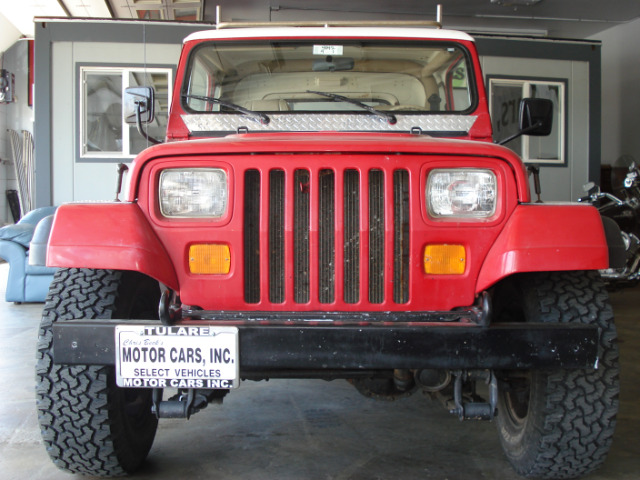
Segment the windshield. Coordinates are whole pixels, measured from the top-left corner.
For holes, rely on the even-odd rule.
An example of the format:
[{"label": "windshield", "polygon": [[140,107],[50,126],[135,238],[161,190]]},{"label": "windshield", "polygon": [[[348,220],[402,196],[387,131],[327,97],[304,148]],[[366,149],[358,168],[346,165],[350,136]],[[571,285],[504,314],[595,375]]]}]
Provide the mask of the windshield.
[{"label": "windshield", "polygon": [[218,112],[237,113],[239,107],[254,112],[354,112],[369,114],[382,112],[405,113],[461,113],[471,108],[475,97],[474,84],[469,78],[468,56],[460,46],[453,44],[418,42],[391,42],[343,41],[323,39],[315,41],[311,40],[278,42],[271,41],[206,43],[196,48],[190,57],[189,66],[182,92],[183,106],[192,113]]},{"label": "windshield", "polygon": [[615,194],[625,189],[624,182],[630,172],[638,172],[638,165],[632,155],[625,154],[617,158],[612,167],[611,172],[611,186]]}]

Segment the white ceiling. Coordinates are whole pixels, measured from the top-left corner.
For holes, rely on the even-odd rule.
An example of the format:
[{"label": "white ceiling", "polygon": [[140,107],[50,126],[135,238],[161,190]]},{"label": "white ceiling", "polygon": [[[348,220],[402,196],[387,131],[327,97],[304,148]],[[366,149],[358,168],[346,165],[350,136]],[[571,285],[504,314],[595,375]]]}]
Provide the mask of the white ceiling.
[{"label": "white ceiling", "polygon": [[18,30],[23,34],[29,36],[33,36],[33,18],[35,15],[66,16],[65,12],[56,0],[23,0],[18,4],[13,0],[0,0],[0,13]]},{"label": "white ceiling", "polygon": [[188,8],[197,11],[198,18],[206,22],[216,22],[216,5],[220,5],[221,20],[265,21],[387,19],[434,19],[437,3],[443,4],[443,23],[446,28],[458,28],[472,32],[535,35],[559,38],[586,38],[599,32],[640,18],[640,0],[405,0],[110,0],[0,0],[0,52],[4,51],[21,36],[32,37],[34,29],[33,17],[123,18],[139,18],[143,13],[171,21]]}]

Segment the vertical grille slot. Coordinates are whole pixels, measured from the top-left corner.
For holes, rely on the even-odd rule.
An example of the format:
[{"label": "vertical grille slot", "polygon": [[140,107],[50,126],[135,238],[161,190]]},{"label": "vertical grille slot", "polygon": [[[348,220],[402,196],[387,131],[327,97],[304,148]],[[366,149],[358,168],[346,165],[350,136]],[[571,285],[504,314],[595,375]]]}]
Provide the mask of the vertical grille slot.
[{"label": "vertical grille slot", "polygon": [[369,283],[369,302],[374,303],[382,303],[384,300],[384,268],[385,262],[384,239],[384,223],[385,219],[384,208],[384,173],[380,170],[371,170],[369,173]]},{"label": "vertical grille slot", "polygon": [[309,182],[310,176],[308,171],[300,169],[295,171],[294,176],[294,290],[294,301],[297,303],[308,303],[310,299],[309,266],[309,254],[310,246],[309,242],[310,224],[310,189]]},{"label": "vertical grille slot", "polygon": [[335,298],[335,245],[334,241],[335,235],[335,175],[333,171],[328,169],[322,169],[319,174],[319,224],[318,228],[319,244],[318,260],[319,268],[318,276],[319,286],[318,298],[320,303],[332,303]]},{"label": "vertical grille slot", "polygon": [[285,262],[284,239],[285,197],[285,175],[283,170],[271,170],[269,176],[269,300],[273,303],[283,303],[285,299]]},{"label": "vertical grille slot", "polygon": [[360,262],[360,191],[359,193],[360,183],[359,172],[356,170],[346,170],[344,173],[343,192],[344,252],[344,289],[343,296],[345,303],[357,303],[359,299],[360,278],[359,280]]},{"label": "vertical grille slot", "polygon": [[394,203],[394,250],[393,254],[394,276],[393,282],[394,288],[394,303],[406,303],[409,299],[409,215],[409,178],[407,170],[396,170],[393,177]]},{"label": "vertical grille slot", "polygon": [[260,274],[260,253],[259,240],[260,236],[259,232],[260,220],[260,173],[256,170],[249,170],[245,171],[244,186],[244,294],[244,298],[247,303],[258,303],[260,300],[261,289]]}]

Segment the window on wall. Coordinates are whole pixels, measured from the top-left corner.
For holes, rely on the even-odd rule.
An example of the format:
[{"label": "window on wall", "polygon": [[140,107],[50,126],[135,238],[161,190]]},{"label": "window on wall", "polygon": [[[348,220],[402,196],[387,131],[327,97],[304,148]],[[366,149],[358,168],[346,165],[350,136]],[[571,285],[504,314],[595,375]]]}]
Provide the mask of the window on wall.
[{"label": "window on wall", "polygon": [[171,91],[172,68],[152,68],[82,67],[80,71],[81,80],[80,137],[80,153],[83,158],[97,158],[132,157],[148,146],[148,142],[138,134],[136,127],[124,123],[122,107],[123,92],[129,86],[152,86],[155,91],[155,121],[146,128],[151,137],[161,139],[165,137]]},{"label": "window on wall", "polygon": [[122,0],[117,2],[111,1],[111,6],[115,11],[115,18],[129,18],[133,12],[138,19],[149,20],[169,20],[195,22],[202,21],[203,8],[203,2],[200,0]]},{"label": "window on wall", "polygon": [[553,81],[534,79],[500,78],[489,78],[489,98],[494,140],[499,141],[518,132],[519,118],[519,106],[521,98],[541,98],[550,99],[553,103],[553,128],[550,136],[521,136],[505,145],[520,155],[524,162],[542,164],[565,164],[566,158],[566,81]]}]

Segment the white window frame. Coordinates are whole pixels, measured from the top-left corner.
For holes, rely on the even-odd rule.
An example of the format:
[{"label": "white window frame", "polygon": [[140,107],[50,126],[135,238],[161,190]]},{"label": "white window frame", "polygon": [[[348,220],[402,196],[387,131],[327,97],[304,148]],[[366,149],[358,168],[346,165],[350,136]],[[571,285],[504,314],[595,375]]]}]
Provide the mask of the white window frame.
[{"label": "white window frame", "polygon": [[100,74],[109,75],[120,74],[122,82],[122,93],[130,86],[129,83],[130,73],[164,73],[167,75],[168,95],[168,105],[171,105],[171,98],[173,91],[173,72],[172,68],[167,68],[155,67],[151,68],[139,67],[112,67],[90,66],[80,66],[80,90],[79,95],[80,107],[79,112],[81,117],[78,119],[79,127],[79,146],[80,158],[87,159],[93,159],[132,158],[137,155],[130,152],[130,133],[131,129],[124,119],[124,112],[122,112],[122,149],[118,151],[95,152],[86,150],[85,131],[87,123],[86,98],[86,76]]},{"label": "white window frame", "polygon": [[559,119],[558,140],[558,158],[552,159],[548,159],[534,158],[530,157],[530,142],[538,138],[525,135],[521,137],[522,152],[518,152],[524,162],[529,164],[566,165],[566,157],[567,145],[566,130],[567,94],[566,96],[567,82],[560,80],[555,80],[528,78],[527,79],[498,77],[488,78],[489,107],[491,118],[494,119],[493,104],[492,98],[494,86],[520,86],[522,89],[522,98],[527,98],[531,97],[532,85],[540,85],[558,87],[559,94],[558,105],[554,105],[554,130],[556,127],[556,119]]}]

